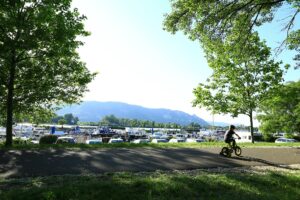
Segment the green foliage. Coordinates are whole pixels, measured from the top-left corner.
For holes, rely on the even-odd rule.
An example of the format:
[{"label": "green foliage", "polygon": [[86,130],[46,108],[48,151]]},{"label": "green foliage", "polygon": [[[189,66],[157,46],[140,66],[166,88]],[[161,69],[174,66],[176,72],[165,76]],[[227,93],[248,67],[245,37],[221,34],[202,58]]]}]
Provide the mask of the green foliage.
[{"label": "green foliage", "polygon": [[277,138],[276,139],[272,133],[263,133],[263,140],[267,142],[274,142]]},{"label": "green foliage", "polygon": [[264,42],[260,42],[256,33],[251,36],[252,45],[243,46],[248,52],[241,54],[236,46],[232,46],[232,41],[227,41],[224,45],[220,44],[218,46],[218,50],[207,50],[207,57],[210,67],[214,70],[212,75],[206,84],[200,84],[194,91],[196,98],[193,104],[205,107],[217,113],[231,113],[234,117],[240,114],[245,114],[250,116],[251,112],[255,110],[259,103],[266,95],[269,90],[277,87],[282,80],[283,71],[280,68],[280,63],[271,60],[270,49],[266,46]]},{"label": "green foliage", "polygon": [[13,139],[13,144],[20,145],[28,144],[27,143],[27,141],[25,140],[20,139],[22,138],[17,138]]},{"label": "green foliage", "polygon": [[79,101],[82,96],[83,92],[87,91],[87,84],[94,78],[95,74],[89,72],[85,64],[81,61],[76,49],[84,43],[77,39],[90,35],[84,28],[83,21],[87,18],[80,14],[77,9],[71,9],[71,0],[57,1],[40,0],[42,1],[21,0],[17,1],[1,1],[0,6],[0,103],[1,116],[7,113],[6,119],[8,131],[7,140],[7,144],[10,145],[12,135],[11,131],[13,114],[31,115],[37,107],[43,109],[45,108],[50,109],[54,105],[59,105],[63,103],[74,103]]},{"label": "green foliage", "polygon": [[44,135],[46,136],[42,136],[39,141],[40,146],[41,145],[46,144],[55,144],[55,141],[56,143],[58,137],[55,135]]},{"label": "green foliage", "polygon": [[[265,43],[260,41],[258,35],[253,29],[259,26],[274,19],[274,13],[283,5],[283,1],[271,1],[273,0],[259,1],[246,0],[238,1],[217,1],[171,0],[172,8],[171,12],[165,16],[164,29],[174,34],[178,31],[183,31],[190,39],[199,41],[205,51],[209,66],[213,69],[213,74],[206,84],[200,84],[194,91],[196,98],[194,105],[207,108],[214,113],[229,113],[234,117],[240,114],[248,115],[250,119],[251,133],[253,133],[253,113],[264,98],[268,91],[278,86],[282,80],[283,70],[279,68],[280,63],[276,62],[272,59],[270,50]],[[300,38],[297,32],[290,32],[295,18],[292,14],[289,22],[286,27],[288,34],[287,41],[291,49],[299,50],[299,44]],[[290,7],[296,17],[299,11],[299,5],[297,0],[286,1],[286,6]]]},{"label": "green foliage", "polygon": [[0,193],[3,200],[18,199],[26,200],[33,199],[118,199],[158,199],[162,200],[175,199],[203,199],[234,200],[247,199],[252,200],[256,199],[265,200],[276,199],[285,200],[298,199],[299,195],[300,179],[300,173],[296,170],[287,170],[283,171],[277,168],[272,170],[268,168],[263,171],[254,169],[245,173],[245,169],[233,169],[203,170],[167,172],[161,171],[156,172],[140,173],[123,172],[117,173],[109,173],[98,175],[85,175],[77,176],[67,175],[20,179],[21,180],[13,179],[3,180],[1,183]]},{"label": "green foliage", "polygon": [[290,33],[287,39],[287,43],[290,50],[295,50],[297,53],[295,57],[294,58],[295,62],[296,60],[296,64],[295,69],[299,69],[300,67],[300,30],[296,30],[296,31]]},{"label": "green foliage", "polygon": [[193,123],[191,123],[183,128],[189,132],[199,132],[201,128],[201,125],[197,123],[191,122]]},{"label": "green foliage", "polygon": [[[296,30],[294,27],[300,7],[299,0],[278,1],[270,0],[244,0],[234,1],[230,0],[218,1],[173,0],[172,0],[171,1],[172,8],[170,13],[165,16],[164,29],[174,34],[178,31],[181,30],[193,40],[199,40],[205,48],[209,48],[210,44],[206,41],[225,41],[234,36],[233,46],[237,44],[241,47],[249,42],[249,37],[252,33],[254,29],[267,23],[274,22],[274,16],[281,10],[289,10],[290,15],[281,20],[279,25],[286,31],[287,39],[281,43],[286,43],[290,50],[291,49],[296,50],[297,54],[295,60],[300,60],[300,30]],[[247,49],[240,48],[240,52],[247,52]]]},{"label": "green foliage", "polygon": [[53,123],[58,124],[58,121],[62,119],[64,119],[64,117],[62,116],[56,116],[52,118],[51,121]]},{"label": "green foliage", "polygon": [[36,106],[38,107],[33,108],[32,112],[29,114],[16,113],[14,117],[16,122],[27,122],[35,124],[45,123],[49,123],[51,119],[51,118],[55,116],[53,109],[44,108],[40,107]]},{"label": "green foliage", "polygon": [[104,125],[114,127],[134,127],[153,128],[181,128],[181,126],[177,124],[173,123],[158,123],[153,121],[145,120],[131,119],[121,118],[117,118],[117,117],[113,115],[109,115],[104,117],[103,117],[101,121],[100,120],[99,125]]},{"label": "green foliage", "polygon": [[268,94],[268,98],[264,100],[260,106],[260,112],[257,118],[260,122],[260,128],[263,134],[283,132],[288,133],[300,133],[300,81],[295,82],[290,82],[284,85],[271,93]]},{"label": "green foliage", "polygon": [[60,119],[58,122],[58,124],[63,125],[67,123],[68,122],[64,119]]},{"label": "green foliage", "polygon": [[56,116],[51,119],[51,122],[56,124],[60,124],[59,121],[64,120],[64,124],[72,125],[76,125],[78,123],[79,119],[78,117],[73,116],[73,114],[69,113],[70,114],[66,114],[63,116]]},{"label": "green foliage", "polygon": [[77,124],[81,126],[97,126],[100,124],[97,122],[83,122],[79,121]]},{"label": "green foliage", "polygon": [[194,91],[196,98],[193,102],[195,106],[204,107],[210,110],[214,113],[228,113],[235,117],[241,114],[249,116],[250,121],[251,132],[253,136],[253,113],[269,91],[279,86],[283,79],[283,70],[280,69],[280,63],[272,60],[270,50],[265,43],[260,41],[257,33],[253,33],[249,38],[249,42],[242,47],[248,51],[241,53],[238,49],[243,48],[233,44],[235,38],[229,38],[223,43],[212,40],[210,48],[205,49],[209,65],[213,69],[213,73],[210,78],[205,84],[201,83],[199,85]]},{"label": "green foliage", "polygon": [[285,137],[288,138],[293,139],[294,137],[294,135],[290,133],[285,134]]},{"label": "green foliage", "polygon": [[[32,150],[55,149],[66,149],[66,150],[70,149],[75,150],[73,149],[82,150],[89,149],[116,148],[114,149],[123,148],[152,148],[156,149],[167,148],[221,148],[224,146],[224,142],[218,142],[208,138],[207,142],[195,143],[146,143],[142,144],[126,143],[122,143],[110,144],[106,143],[89,145],[82,143],[71,144],[67,143],[61,144],[44,145],[42,144],[38,145],[29,143],[17,145],[17,144],[12,147],[5,147],[0,141],[0,149],[15,150]],[[286,143],[274,143],[275,138],[269,142],[247,143],[242,143],[238,144],[243,148],[270,147],[300,147],[300,142]],[[294,137],[294,139],[300,140],[300,138]]]},{"label": "green foliage", "polygon": [[66,124],[72,125],[76,125],[79,120],[78,117],[74,117],[73,114],[69,113],[71,114],[65,114],[64,117],[65,121],[66,119]]}]

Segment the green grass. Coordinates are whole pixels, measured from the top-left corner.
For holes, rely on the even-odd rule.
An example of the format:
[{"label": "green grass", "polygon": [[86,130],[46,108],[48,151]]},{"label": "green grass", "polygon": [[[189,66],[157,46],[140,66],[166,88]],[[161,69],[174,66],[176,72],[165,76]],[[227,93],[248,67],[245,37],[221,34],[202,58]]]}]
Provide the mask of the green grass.
[{"label": "green grass", "polygon": [[[143,147],[158,148],[199,148],[220,147],[225,146],[225,142],[205,142],[201,143],[166,143],[152,144],[154,143],[146,144],[121,143],[115,144],[97,144],[93,145],[81,144],[66,144],[46,145],[24,144],[19,144],[12,147],[5,147],[4,144],[0,144],[0,149],[4,149],[8,150],[13,149],[21,150],[36,149],[60,148],[72,149],[73,148],[87,149],[108,148],[139,148]],[[258,143],[243,143],[237,144],[243,148],[244,148],[251,147],[249,148],[258,147],[300,147],[300,142],[294,143],[273,143],[262,142]]]},{"label": "green grass", "polygon": [[79,176],[59,176],[21,179],[15,180],[0,180],[0,194],[1,200],[20,199],[24,200],[41,199],[49,200],[62,199],[82,199],[86,200],[91,199],[171,199],[231,199],[229,200],[242,199],[260,199],[285,200],[299,199],[300,195],[300,171],[291,171],[279,172],[269,171],[264,173],[226,172],[211,172],[210,171],[191,171],[193,173],[173,172],[135,173],[114,173],[101,175]]}]

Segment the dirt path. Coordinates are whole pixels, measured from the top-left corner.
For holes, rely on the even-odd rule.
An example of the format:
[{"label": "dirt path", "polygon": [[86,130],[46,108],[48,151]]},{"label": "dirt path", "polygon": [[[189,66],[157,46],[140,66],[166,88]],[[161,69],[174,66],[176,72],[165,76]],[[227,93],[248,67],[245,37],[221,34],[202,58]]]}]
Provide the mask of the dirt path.
[{"label": "dirt path", "polygon": [[220,148],[209,148],[197,149],[183,148],[165,149],[143,148],[137,148],[131,149],[119,148],[119,149],[71,150],[60,149],[46,150],[0,150],[0,178],[27,177],[72,174],[86,174],[123,171],[141,171],[172,170],[194,169],[205,168],[229,167],[252,166],[258,166],[267,165],[283,167],[292,164],[300,164],[300,148],[248,148],[244,149],[241,157],[226,158],[219,155]]}]

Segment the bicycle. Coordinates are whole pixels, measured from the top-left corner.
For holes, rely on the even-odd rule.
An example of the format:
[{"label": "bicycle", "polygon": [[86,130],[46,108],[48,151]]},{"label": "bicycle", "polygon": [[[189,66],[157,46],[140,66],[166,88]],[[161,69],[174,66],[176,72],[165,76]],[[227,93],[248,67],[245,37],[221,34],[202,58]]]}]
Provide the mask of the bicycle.
[{"label": "bicycle", "polygon": [[234,152],[236,156],[240,156],[242,152],[241,148],[237,145],[235,143],[235,146],[234,146],[229,143],[228,144],[226,147],[223,147],[220,153],[220,155],[226,156],[227,157],[231,157],[232,153]]}]

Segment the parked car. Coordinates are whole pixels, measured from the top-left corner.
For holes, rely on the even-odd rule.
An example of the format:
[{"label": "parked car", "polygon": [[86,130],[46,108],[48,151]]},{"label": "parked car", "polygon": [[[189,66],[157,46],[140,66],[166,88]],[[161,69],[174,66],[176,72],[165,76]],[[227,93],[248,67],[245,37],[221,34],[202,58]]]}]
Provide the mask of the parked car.
[{"label": "parked car", "polygon": [[166,143],[169,141],[166,139],[152,139],[151,143]]},{"label": "parked car", "polygon": [[86,144],[101,144],[102,143],[102,139],[89,139],[91,140],[86,140]]},{"label": "parked car", "polygon": [[285,143],[294,142],[298,142],[298,141],[294,139],[284,138],[279,138],[275,140],[275,143]]},{"label": "parked car", "polygon": [[167,134],[163,134],[160,138],[161,139],[165,139],[169,140],[170,139],[168,135]]},{"label": "parked car", "polygon": [[35,144],[39,144],[39,140],[34,140],[36,139],[32,140],[31,139],[30,143]]},{"label": "parked car", "polygon": [[156,132],[152,134],[151,138],[154,139],[160,139],[161,138],[163,134],[159,132]]},{"label": "parked car", "polygon": [[188,138],[187,137],[186,142],[190,143],[194,143],[205,142],[205,140],[204,139],[196,138]]},{"label": "parked car", "polygon": [[63,137],[58,137],[57,142],[56,140],[56,144],[62,144],[66,143],[71,144],[75,144],[76,142],[76,141],[73,137],[67,136],[61,136]]},{"label": "parked car", "polygon": [[148,139],[135,139],[135,140],[131,142],[137,144],[146,143],[150,143],[150,140]]},{"label": "parked car", "polygon": [[187,135],[181,134],[176,134],[176,138],[178,139],[179,138],[184,138],[185,140],[186,136]]},{"label": "parked car", "polygon": [[122,143],[125,141],[121,138],[111,138],[108,143]]},{"label": "parked car", "polygon": [[185,142],[185,139],[183,138],[173,138],[169,140],[169,143],[180,143]]}]

